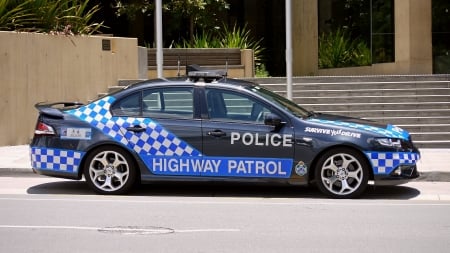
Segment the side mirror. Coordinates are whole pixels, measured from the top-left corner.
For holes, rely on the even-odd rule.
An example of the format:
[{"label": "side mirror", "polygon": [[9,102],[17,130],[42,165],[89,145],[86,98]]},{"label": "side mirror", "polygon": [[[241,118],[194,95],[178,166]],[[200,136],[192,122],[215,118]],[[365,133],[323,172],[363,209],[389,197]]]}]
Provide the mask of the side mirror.
[{"label": "side mirror", "polygon": [[265,115],[264,120],[264,124],[267,125],[273,126],[275,127],[279,127],[283,124],[281,119],[278,115],[271,113],[269,113]]}]

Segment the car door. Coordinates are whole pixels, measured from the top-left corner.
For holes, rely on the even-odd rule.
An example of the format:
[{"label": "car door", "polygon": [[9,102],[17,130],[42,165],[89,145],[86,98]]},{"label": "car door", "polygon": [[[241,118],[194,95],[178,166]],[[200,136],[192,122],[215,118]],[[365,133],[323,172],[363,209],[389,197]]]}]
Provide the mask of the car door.
[{"label": "car door", "polygon": [[[136,152],[142,159],[151,173],[159,175],[200,175],[200,170],[193,171],[189,163],[196,161],[201,159],[201,121],[193,118],[195,114],[194,107],[194,88],[189,86],[181,86],[179,87],[165,87],[149,88],[131,95],[122,99],[113,105],[112,111],[114,120],[121,130],[127,141],[128,147]],[[188,162],[187,157],[192,160]]]},{"label": "car door", "polygon": [[292,128],[285,125],[280,128],[264,124],[264,119],[266,115],[275,113],[267,103],[247,94],[230,90],[218,88],[205,88],[205,94],[206,108],[208,117],[202,121],[203,154],[206,159],[210,158],[220,160],[221,167],[212,173],[206,172],[201,175],[214,176],[235,177],[270,178],[286,178],[290,177],[293,162],[294,150],[293,138],[294,134]]}]

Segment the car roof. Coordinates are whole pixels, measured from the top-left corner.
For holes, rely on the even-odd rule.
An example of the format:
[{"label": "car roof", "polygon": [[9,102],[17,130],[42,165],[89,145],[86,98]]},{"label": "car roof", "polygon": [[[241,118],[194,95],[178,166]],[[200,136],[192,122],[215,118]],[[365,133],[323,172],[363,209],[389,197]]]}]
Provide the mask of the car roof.
[{"label": "car roof", "polygon": [[[151,79],[132,84],[117,92],[118,94],[123,92],[127,93],[132,92],[143,89],[148,88],[159,86],[168,87],[172,86],[189,85],[193,86],[198,85],[205,86],[234,87],[232,88],[243,87],[251,87],[258,86],[258,84],[249,81],[238,79],[223,77],[216,78],[212,78],[196,77],[189,76],[187,77],[179,77],[167,78]],[[127,90],[128,92],[124,92]]]}]

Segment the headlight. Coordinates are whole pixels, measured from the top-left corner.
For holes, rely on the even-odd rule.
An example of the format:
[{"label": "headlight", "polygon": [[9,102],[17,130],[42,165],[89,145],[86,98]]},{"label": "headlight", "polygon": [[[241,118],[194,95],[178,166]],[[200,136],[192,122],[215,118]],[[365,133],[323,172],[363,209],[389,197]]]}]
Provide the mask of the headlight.
[{"label": "headlight", "polygon": [[396,138],[374,138],[373,140],[372,138],[372,143],[376,145],[385,146],[383,147],[398,148],[398,149],[402,148],[401,140]]}]

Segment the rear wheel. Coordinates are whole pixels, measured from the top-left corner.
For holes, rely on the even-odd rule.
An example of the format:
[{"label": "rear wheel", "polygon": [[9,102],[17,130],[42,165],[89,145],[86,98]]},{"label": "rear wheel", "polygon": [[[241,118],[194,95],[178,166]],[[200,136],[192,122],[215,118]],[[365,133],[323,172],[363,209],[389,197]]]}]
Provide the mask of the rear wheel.
[{"label": "rear wheel", "polygon": [[367,187],[369,175],[369,166],[363,156],[359,153],[351,149],[343,148],[339,148],[326,152],[319,160],[315,172],[315,177],[318,188],[328,196],[335,198],[355,198],[362,194]]},{"label": "rear wheel", "polygon": [[136,180],[136,171],[134,167],[134,163],[132,158],[128,153],[117,147],[106,147],[100,147],[89,154],[86,160],[86,166],[84,169],[84,176],[89,186],[98,193],[105,194],[122,194],[128,192],[135,182]]}]

